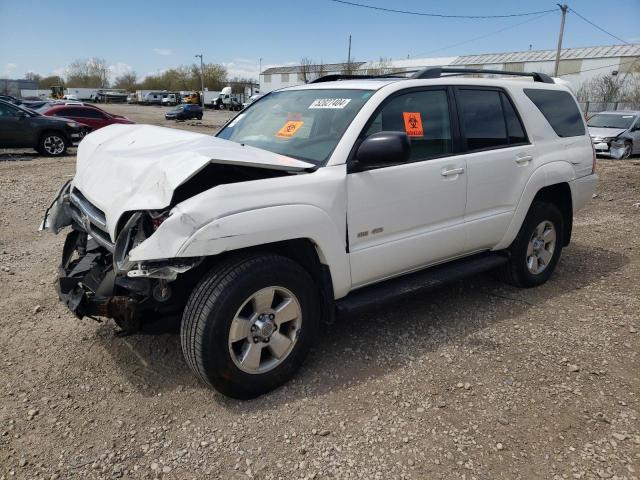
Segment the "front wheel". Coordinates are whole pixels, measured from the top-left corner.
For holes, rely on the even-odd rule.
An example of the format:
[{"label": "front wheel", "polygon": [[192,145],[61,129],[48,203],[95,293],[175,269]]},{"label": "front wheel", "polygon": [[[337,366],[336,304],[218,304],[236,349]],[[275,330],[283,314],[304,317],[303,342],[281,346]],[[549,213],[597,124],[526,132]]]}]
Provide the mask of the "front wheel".
[{"label": "front wheel", "polygon": [[234,256],[216,267],[203,279],[190,296],[183,315],[181,337],[183,352],[187,362],[196,375],[222,393],[233,398],[248,399],[264,394],[289,380],[300,367],[314,340],[319,322],[320,300],[317,288],[308,273],[296,263],[286,257],[265,253]]},{"label": "front wheel", "polygon": [[48,156],[60,156],[64,155],[69,145],[67,138],[63,134],[56,132],[46,132],[41,136],[37,150],[42,154]]},{"label": "front wheel", "polygon": [[563,242],[563,230],[564,220],[561,212],[555,205],[546,202],[536,201],[532,205],[516,238],[508,250],[510,257],[508,262],[502,267],[501,276],[506,282],[519,287],[533,287],[543,284],[549,279],[557,264],[561,253]]}]

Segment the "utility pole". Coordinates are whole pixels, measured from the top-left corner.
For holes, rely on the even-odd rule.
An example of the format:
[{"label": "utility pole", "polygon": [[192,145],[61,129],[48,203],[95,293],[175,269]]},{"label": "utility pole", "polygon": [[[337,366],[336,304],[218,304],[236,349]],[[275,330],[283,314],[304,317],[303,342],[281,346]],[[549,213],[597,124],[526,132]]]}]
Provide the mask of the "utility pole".
[{"label": "utility pole", "polygon": [[204,108],[204,75],[203,58],[203,54],[196,54],[195,56],[196,58],[200,57],[201,71],[201,88],[200,103],[203,108]]},{"label": "utility pole", "polygon": [[560,7],[562,14],[561,19],[561,23],[558,41],[554,70],[554,77],[558,77],[559,64],[562,46],[562,43],[565,23],[565,19],[568,8],[567,4],[560,5],[562,4],[556,4]]},{"label": "utility pole", "polygon": [[348,74],[352,74],[351,69],[351,35],[349,35],[348,50],[347,68]]}]

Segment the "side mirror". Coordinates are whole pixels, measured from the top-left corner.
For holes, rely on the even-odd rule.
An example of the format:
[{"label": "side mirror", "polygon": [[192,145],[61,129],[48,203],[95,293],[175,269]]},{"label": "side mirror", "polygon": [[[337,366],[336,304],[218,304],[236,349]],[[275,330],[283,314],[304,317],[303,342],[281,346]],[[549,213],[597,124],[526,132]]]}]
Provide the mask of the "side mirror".
[{"label": "side mirror", "polygon": [[377,166],[387,164],[392,164],[403,163],[409,160],[411,151],[411,145],[408,137],[405,132],[391,131],[383,131],[371,135],[364,140],[358,148],[356,155],[356,159],[361,167]]},{"label": "side mirror", "polygon": [[28,118],[28,114],[26,112],[22,111],[17,111],[15,116],[20,119],[23,119]]}]

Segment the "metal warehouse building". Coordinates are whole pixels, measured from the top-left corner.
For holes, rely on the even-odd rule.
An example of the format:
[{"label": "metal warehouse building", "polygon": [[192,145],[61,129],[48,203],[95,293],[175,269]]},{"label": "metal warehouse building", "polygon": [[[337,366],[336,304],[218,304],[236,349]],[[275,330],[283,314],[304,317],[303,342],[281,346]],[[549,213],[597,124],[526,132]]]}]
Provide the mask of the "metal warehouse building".
[{"label": "metal warehouse building", "polygon": [[20,93],[22,89],[38,89],[38,80],[14,79],[0,79],[0,94],[5,95],[10,95],[16,97],[20,97]]},{"label": "metal warehouse building", "polygon": [[[640,44],[627,44],[591,47],[567,48],[561,51],[558,76],[568,80],[576,90],[586,81],[601,74],[618,75],[627,75],[640,64]],[[386,66],[396,71],[420,69],[430,66],[447,65],[462,67],[517,71],[532,71],[553,74],[556,50],[530,50],[527,51],[446,57],[416,58],[389,61]],[[260,91],[264,93],[284,87],[298,85],[304,83],[305,76],[313,78],[318,75],[313,72],[325,74],[341,73],[349,67],[346,63],[321,65],[271,67],[260,73]],[[351,64],[351,69],[358,73],[366,73],[379,67],[379,62],[356,62]],[[311,75],[303,73],[311,71]]]}]

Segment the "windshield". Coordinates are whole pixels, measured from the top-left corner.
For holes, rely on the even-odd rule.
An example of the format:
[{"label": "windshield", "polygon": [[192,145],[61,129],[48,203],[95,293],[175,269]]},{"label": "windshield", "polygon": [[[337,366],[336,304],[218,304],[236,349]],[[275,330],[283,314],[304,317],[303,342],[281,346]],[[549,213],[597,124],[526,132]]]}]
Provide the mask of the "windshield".
[{"label": "windshield", "polygon": [[218,137],[320,165],[326,162],[354,117],[374,92],[369,90],[323,89],[310,89],[308,90],[291,90],[271,93],[259,99],[239,115],[220,132]]},{"label": "windshield", "polygon": [[635,117],[634,115],[614,114],[596,114],[588,120],[587,126],[591,127],[608,128],[629,129]]},{"label": "windshield", "polygon": [[26,112],[32,116],[40,116],[42,115],[38,112],[25,106],[21,105],[16,105],[16,107]]}]

